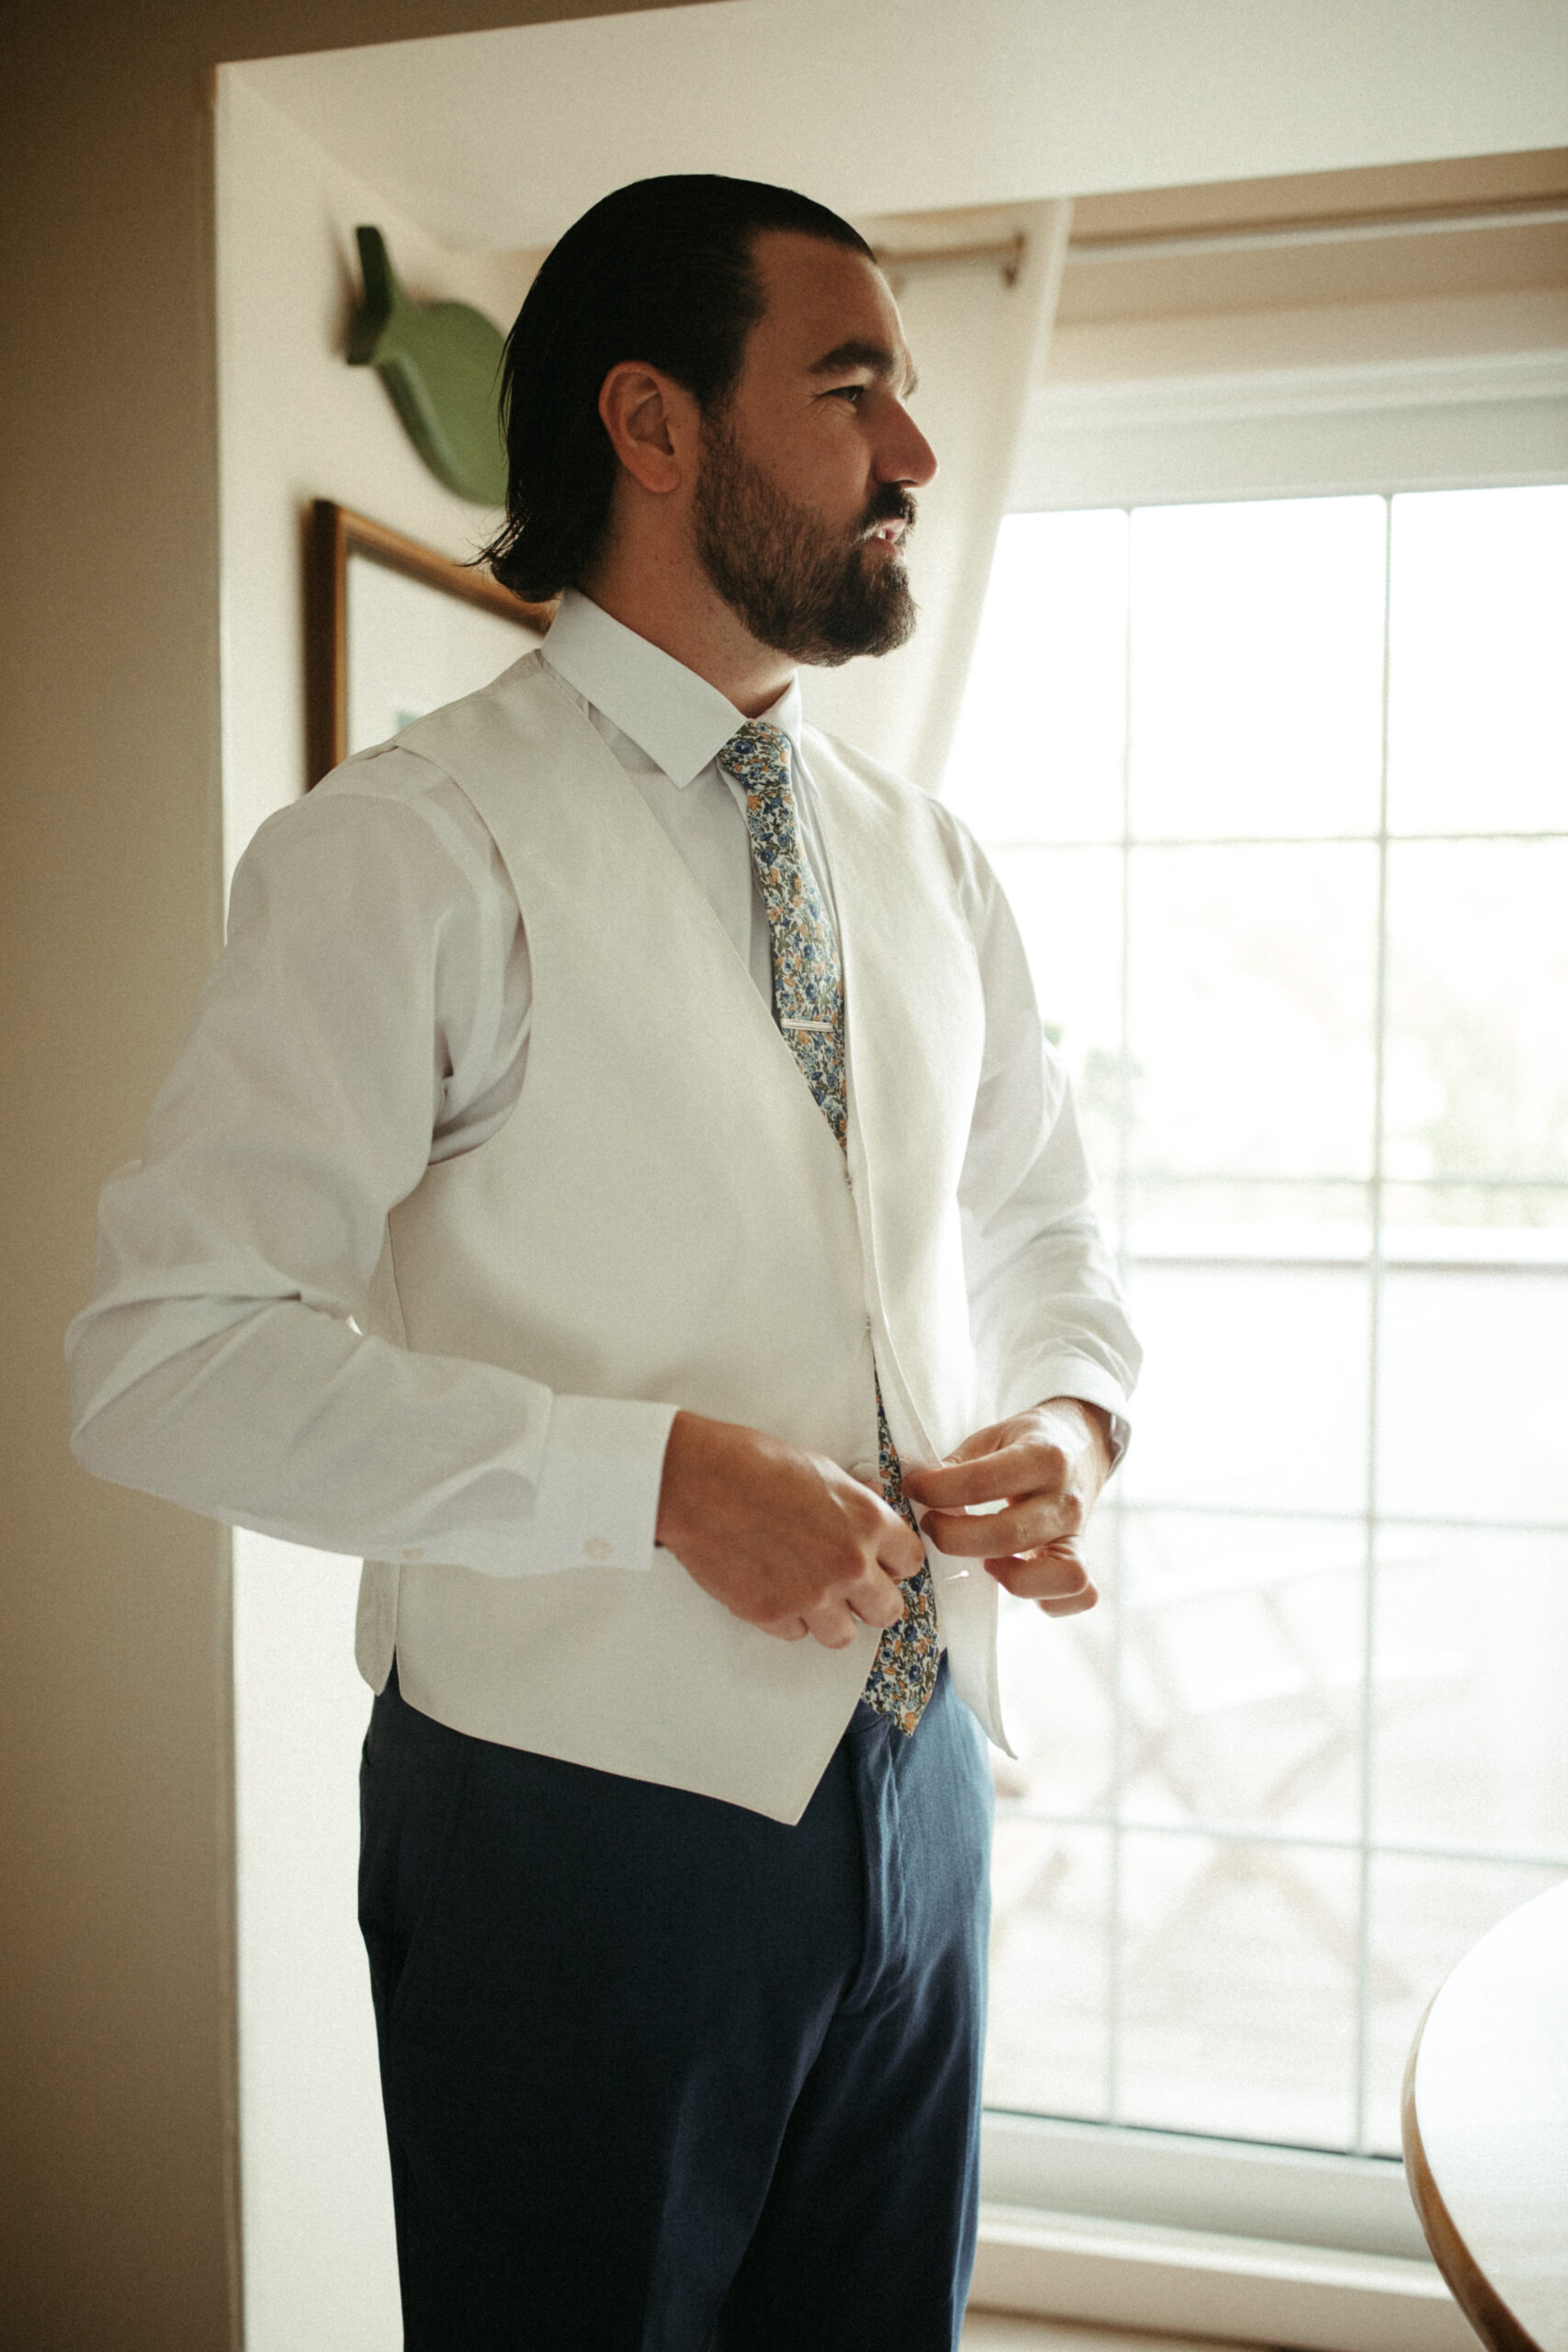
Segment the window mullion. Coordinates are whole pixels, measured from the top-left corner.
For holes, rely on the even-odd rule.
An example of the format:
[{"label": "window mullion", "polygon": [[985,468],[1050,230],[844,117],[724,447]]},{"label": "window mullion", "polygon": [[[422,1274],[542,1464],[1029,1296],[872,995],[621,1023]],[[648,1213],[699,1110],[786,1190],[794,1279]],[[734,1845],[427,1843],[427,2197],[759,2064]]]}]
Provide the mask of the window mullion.
[{"label": "window mullion", "polygon": [[1366,1499],[1363,1619],[1355,2055],[1354,2147],[1358,2154],[1366,2153],[1371,1962],[1371,1887],[1379,1525],[1379,1466],[1381,1350],[1384,1267],[1384,1103],[1387,1050],[1389,804],[1389,740],[1393,586],[1393,497],[1384,497],[1383,600],[1373,1024],[1373,1080],[1368,1313]]},{"label": "window mullion", "polygon": [[[1127,509],[1126,523],[1123,623],[1123,688],[1120,857],[1121,910],[1116,1209],[1119,1277],[1125,1290],[1130,1264],[1134,1134],[1131,1012],[1132,938],[1131,832],[1134,665],[1133,514]],[[1111,1877],[1107,1955],[1108,1984],[1106,2113],[1111,2122],[1118,2120],[1122,2109],[1124,1844],[1122,1828],[1126,1748],[1124,1647],[1127,1512],[1118,1487],[1111,1528]]]}]

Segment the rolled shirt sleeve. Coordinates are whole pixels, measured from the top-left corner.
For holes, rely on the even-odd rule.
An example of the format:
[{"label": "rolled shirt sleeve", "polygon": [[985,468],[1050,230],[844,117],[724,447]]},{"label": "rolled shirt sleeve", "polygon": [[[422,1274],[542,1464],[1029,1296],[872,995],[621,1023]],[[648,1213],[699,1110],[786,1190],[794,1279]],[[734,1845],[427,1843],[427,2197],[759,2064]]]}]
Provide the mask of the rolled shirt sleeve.
[{"label": "rolled shirt sleeve", "polygon": [[1142,1360],[1093,1205],[1093,1180],[1083,1150],[1070,1081],[1061,1057],[1045,1040],[1025,951],[1004,892],[979,848],[956,820],[951,820],[954,868],[976,942],[986,1007],[986,1050],[959,1193],[972,1329],[992,1419],[1000,1419],[1055,1396],[1073,1396],[1103,1408],[1111,1419],[1114,1459],[1125,1449],[1129,1401]]},{"label": "rolled shirt sleeve", "polygon": [[562,1396],[501,1366],[403,1350],[358,1329],[392,1207],[416,1187],[429,1162],[487,1139],[514,1102],[526,1051],[530,981],[514,896],[496,883],[493,845],[454,789],[412,755],[393,751],[357,763],[261,829],[234,876],[229,943],[204,992],[194,1030],[155,1102],[141,1159],[110,1178],[101,1200],[95,1298],[69,1332],[74,1452],[88,1469],[232,1522],[328,1551],[446,1563],[505,1577],[592,1565],[649,1567],[671,1406]]}]

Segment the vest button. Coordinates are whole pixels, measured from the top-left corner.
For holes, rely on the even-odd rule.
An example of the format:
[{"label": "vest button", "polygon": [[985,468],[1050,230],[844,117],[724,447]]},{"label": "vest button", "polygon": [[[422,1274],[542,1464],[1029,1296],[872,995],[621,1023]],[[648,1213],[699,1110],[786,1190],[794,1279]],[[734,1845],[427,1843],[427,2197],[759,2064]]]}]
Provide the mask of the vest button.
[{"label": "vest button", "polygon": [[614,1546],[607,1541],[602,1538],[591,1538],[584,1541],[583,1549],[584,1558],[595,1562],[607,1562],[613,1557]]}]

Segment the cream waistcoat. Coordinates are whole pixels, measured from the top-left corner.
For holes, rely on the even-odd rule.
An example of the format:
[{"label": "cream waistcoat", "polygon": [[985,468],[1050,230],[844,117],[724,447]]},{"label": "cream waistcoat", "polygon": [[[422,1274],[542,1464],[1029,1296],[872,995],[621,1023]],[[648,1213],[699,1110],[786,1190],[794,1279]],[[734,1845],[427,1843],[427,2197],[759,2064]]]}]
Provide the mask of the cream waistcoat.
[{"label": "cream waistcoat", "polygon": [[[874,1477],[874,1354],[892,1430],[906,1463],[936,1460],[970,1431],[976,1385],[955,1197],[982,1057],[983,1006],[974,951],[931,802],[816,734],[809,751],[839,915],[847,1001],[849,1166],[740,958],[685,865],[588,719],[536,655],[487,689],[413,724],[399,739],[457,784],[491,833],[516,889],[531,957],[534,1001],[526,1079],[513,1116],[483,1146],[434,1166],[392,1214],[366,1327],[418,1351],[491,1361],[570,1394],[661,1400],[756,1427]],[[563,1561],[558,1573],[504,1579],[438,1564],[366,1564],[357,1651],[366,1679],[382,1688],[395,1650],[403,1695],[424,1713],[479,1737],[728,1800],[787,1822],[798,1819],[854,1707],[875,1646],[872,1629],[843,1652],[777,1641],[733,1618],[661,1550],[647,1574]],[[931,1555],[954,1686],[998,1740],[994,1588],[981,1568]]]}]

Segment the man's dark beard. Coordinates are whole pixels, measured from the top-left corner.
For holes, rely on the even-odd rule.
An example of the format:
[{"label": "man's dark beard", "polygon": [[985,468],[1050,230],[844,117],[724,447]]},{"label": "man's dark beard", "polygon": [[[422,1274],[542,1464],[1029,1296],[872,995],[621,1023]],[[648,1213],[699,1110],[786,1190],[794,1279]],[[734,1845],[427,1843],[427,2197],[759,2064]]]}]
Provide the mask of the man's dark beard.
[{"label": "man's dark beard", "polygon": [[903,644],[913,631],[918,614],[901,562],[868,554],[866,534],[879,523],[898,518],[912,527],[916,509],[909,492],[892,483],[876,491],[852,536],[835,536],[809,509],[794,502],[740,447],[720,419],[706,418],[703,429],[703,462],[693,512],[697,552],[716,590],[760,643],[810,665],[837,666],[859,655],[882,655]]}]

